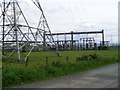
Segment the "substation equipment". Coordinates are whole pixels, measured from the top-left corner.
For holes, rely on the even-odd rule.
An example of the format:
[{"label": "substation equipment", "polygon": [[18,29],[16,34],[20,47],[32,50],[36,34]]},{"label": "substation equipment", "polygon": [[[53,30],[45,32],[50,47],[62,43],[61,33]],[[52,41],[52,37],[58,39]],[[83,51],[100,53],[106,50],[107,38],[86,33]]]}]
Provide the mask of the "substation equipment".
[{"label": "substation equipment", "polygon": [[[106,41],[104,39],[104,30],[100,30],[102,31],[95,31],[81,32],[73,32],[73,31],[65,33],[52,33],[51,35],[54,37],[54,40],[56,35],[57,39],[55,42],[59,51],[62,51],[67,50],[65,51],[70,50],[97,50],[98,48],[98,46],[105,46],[104,45],[106,44]],[[96,34],[94,35],[99,34],[101,34],[100,44],[96,43],[95,38],[96,37],[85,37],[83,38],[78,35],[89,35],[90,34]],[[63,36],[64,37],[63,40],[60,40],[59,36]],[[77,36],[78,39],[76,40],[75,41],[74,36]],[[67,36],[71,37],[70,38],[68,41]],[[46,35],[50,35],[50,34],[46,34]],[[108,41],[107,43],[108,44]]]}]

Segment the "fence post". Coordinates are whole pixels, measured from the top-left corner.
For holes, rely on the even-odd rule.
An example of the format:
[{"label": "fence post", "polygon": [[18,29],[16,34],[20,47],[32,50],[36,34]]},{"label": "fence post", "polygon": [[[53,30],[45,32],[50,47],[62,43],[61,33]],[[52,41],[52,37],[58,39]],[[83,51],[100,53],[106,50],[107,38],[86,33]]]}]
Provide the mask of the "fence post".
[{"label": "fence post", "polygon": [[66,62],[68,62],[68,55],[66,58]]},{"label": "fence post", "polygon": [[46,66],[48,63],[48,57],[46,57]]}]

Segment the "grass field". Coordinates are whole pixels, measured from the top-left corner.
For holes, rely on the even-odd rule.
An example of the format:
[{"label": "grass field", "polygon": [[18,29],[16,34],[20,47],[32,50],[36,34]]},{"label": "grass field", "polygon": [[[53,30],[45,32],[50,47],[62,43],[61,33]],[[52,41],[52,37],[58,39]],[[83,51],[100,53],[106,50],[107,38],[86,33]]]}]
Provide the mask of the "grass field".
[{"label": "grass field", "polygon": [[[113,63],[118,62],[118,50],[117,48],[113,48],[109,50],[104,50],[96,51],[98,50],[92,51],[93,50],[87,51],[60,51],[61,57],[59,57],[53,53],[49,52],[32,52],[30,57],[29,58],[27,67],[24,62],[22,64],[18,64],[16,59],[15,58],[11,58],[11,60],[3,60],[3,71],[2,69],[3,77],[2,81],[3,83],[3,87],[7,87],[15,85],[21,85],[25,83],[27,83],[44,80],[49,79],[53,79],[51,78],[67,75],[73,73],[80,72],[88,70],[99,67],[109,64]],[[48,60],[46,63],[46,58],[48,58]],[[25,52],[24,54],[26,54]]]}]

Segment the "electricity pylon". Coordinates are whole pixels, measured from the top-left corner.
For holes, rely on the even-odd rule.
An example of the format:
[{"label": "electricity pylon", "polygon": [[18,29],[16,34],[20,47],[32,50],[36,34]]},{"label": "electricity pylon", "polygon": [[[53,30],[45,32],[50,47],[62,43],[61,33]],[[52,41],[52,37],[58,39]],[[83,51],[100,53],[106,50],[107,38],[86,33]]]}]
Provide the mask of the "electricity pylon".
[{"label": "electricity pylon", "polygon": [[[26,17],[26,16],[21,8],[21,7],[18,1],[16,0],[10,0],[9,2],[5,2],[5,0],[3,1],[2,12],[0,19],[2,22],[2,24],[0,25],[2,33],[2,48],[3,56],[5,56],[5,52],[11,52],[7,56],[8,59],[13,56],[13,55],[17,53],[17,55],[18,63],[22,63],[21,62],[22,51],[23,47],[27,46],[28,50],[26,51],[28,51],[27,55],[24,56],[24,61],[27,62],[31,52],[32,52],[37,44],[42,44],[44,46],[44,50],[47,50],[47,47],[52,48],[50,49],[56,48],[52,51],[55,52],[59,57],[58,49],[55,47],[57,46],[54,42],[52,35],[47,36],[46,34],[51,34],[51,31],[48,24],[43,11],[41,7],[40,2],[37,0],[32,1],[34,4],[39,10],[40,14],[39,19],[39,24],[38,22],[37,27],[31,26],[31,25]],[[32,12],[34,12],[33,10]]]}]

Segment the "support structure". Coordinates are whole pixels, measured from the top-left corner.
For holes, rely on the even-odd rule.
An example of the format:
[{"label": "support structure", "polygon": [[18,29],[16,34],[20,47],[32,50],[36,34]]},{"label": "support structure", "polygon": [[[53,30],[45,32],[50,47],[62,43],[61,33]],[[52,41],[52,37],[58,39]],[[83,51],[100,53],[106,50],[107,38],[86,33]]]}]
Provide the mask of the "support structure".
[{"label": "support structure", "polygon": [[16,9],[16,4],[15,0],[13,0],[13,7],[14,19],[14,26],[13,31],[14,29],[15,33],[16,38],[15,36],[16,44],[16,48],[18,55],[18,63],[20,63],[20,58],[21,60],[20,55],[19,45],[18,38],[18,34],[17,23],[16,19],[17,20],[16,15],[16,11],[15,7]]},{"label": "support structure", "polygon": [[[104,30],[100,31],[96,31],[82,32],[73,32],[73,31],[65,33],[57,33],[47,34],[45,35],[49,35],[56,36],[56,34],[58,39],[58,36],[63,35],[68,36],[66,35],[70,35],[71,36],[71,40],[67,40],[67,42],[70,41],[71,45],[70,44],[71,48],[69,49],[73,50],[74,42],[75,42],[74,37],[74,35],[79,35],[83,34],[81,35],[85,34],[89,35],[90,34],[101,34],[102,35],[101,39],[102,43],[102,46],[104,46],[104,41],[105,43],[104,38]],[[87,44],[88,46],[88,41],[90,45],[90,43],[92,43],[91,45],[93,45],[94,43],[95,48],[96,46],[96,44],[94,38],[83,38],[79,37],[81,38],[80,43],[84,44],[81,46],[86,46]],[[57,43],[62,42],[58,40],[57,42],[56,40]],[[66,37],[65,40],[66,42]],[[63,39],[63,41],[64,41],[64,40]],[[91,47],[92,47],[93,46],[91,46]]]},{"label": "support structure", "polygon": [[[52,36],[57,35],[62,35],[67,34],[65,35],[70,35],[72,34],[70,33],[73,32],[74,35],[79,34],[100,34],[104,33],[104,30],[100,31],[94,31],[82,32],[76,32],[71,31],[71,32],[63,33],[52,33],[51,35],[54,35]],[[50,34],[46,34],[46,35],[50,35]],[[103,35],[103,37],[104,37],[104,36]]]},{"label": "support structure", "polygon": [[104,46],[104,30],[102,30],[102,46]]},{"label": "support structure", "polygon": [[[2,46],[3,56],[5,52],[5,54],[8,59],[12,58],[13,57],[18,60],[18,63],[21,63],[23,58],[25,62],[27,62],[31,52],[35,49],[36,46],[41,45],[45,51],[46,46],[52,48],[54,45],[55,49],[56,43],[55,45],[54,40],[51,34],[51,31],[47,22],[47,20],[41,7],[39,0],[31,0],[31,1],[36,7],[39,11],[38,11],[40,16],[39,17],[39,22],[37,23],[37,27],[32,26],[29,21],[25,14],[24,13],[18,1],[16,0],[10,0],[9,2],[5,2],[5,0],[4,0],[2,14],[0,17],[0,20],[4,21],[2,22],[4,23],[0,23],[0,28],[2,31]],[[22,55],[23,51],[27,51],[28,53],[23,56]],[[59,56],[57,49],[52,52],[56,53]],[[19,21],[22,20],[22,22]],[[27,47],[27,49],[24,48]],[[48,34],[50,35],[45,35]],[[17,52],[17,57],[16,55]],[[34,12],[33,10],[32,12]],[[48,42],[50,43],[47,43]],[[26,50],[23,50],[24,49]]]},{"label": "support structure", "polygon": [[71,50],[73,50],[73,31],[71,31]]},{"label": "support structure", "polygon": [[3,40],[2,45],[2,53],[4,56],[4,36],[5,26],[4,28],[5,24],[5,0],[4,0],[3,5],[3,13],[2,11],[3,19],[3,33],[2,38],[3,36],[2,42]]}]

